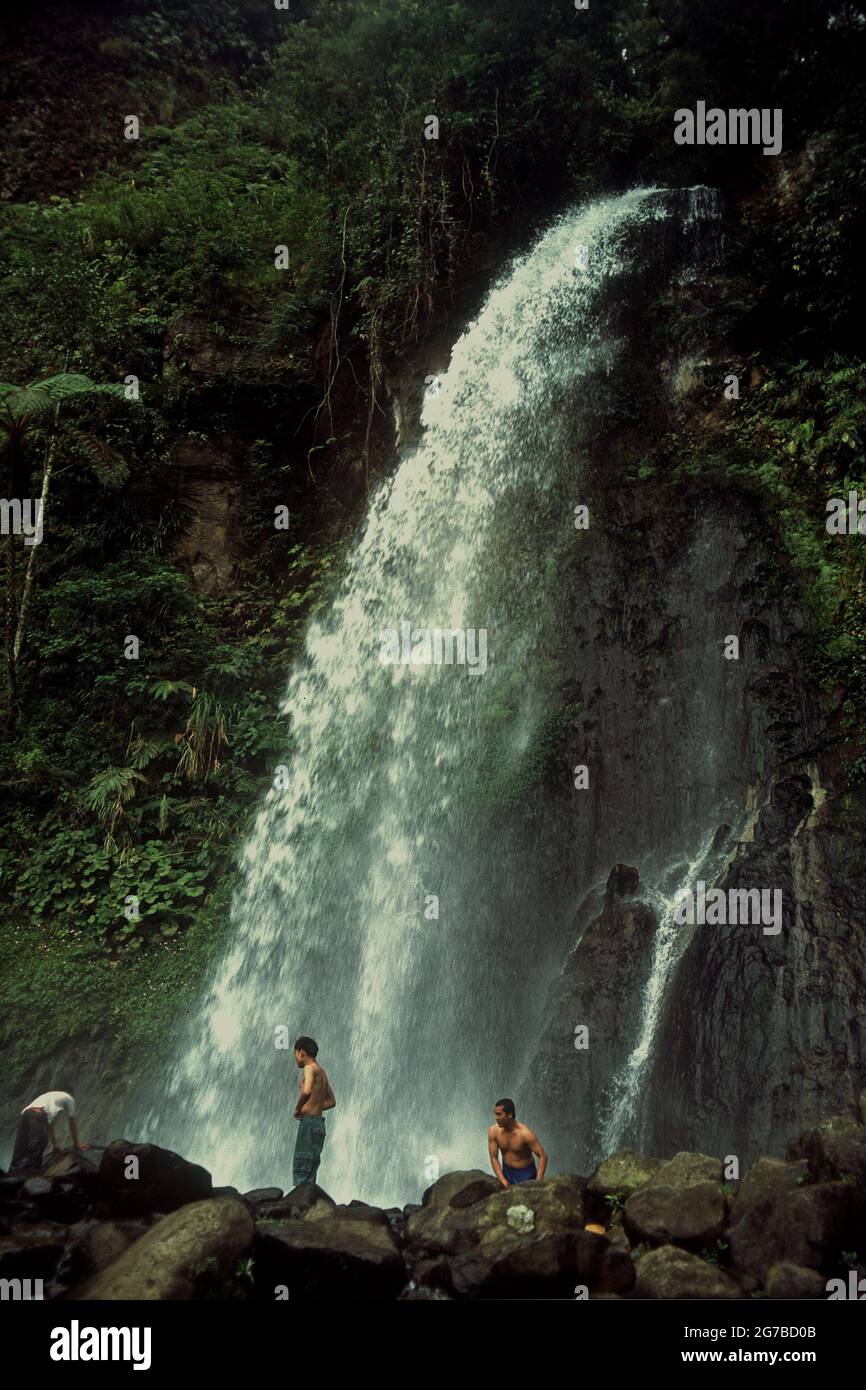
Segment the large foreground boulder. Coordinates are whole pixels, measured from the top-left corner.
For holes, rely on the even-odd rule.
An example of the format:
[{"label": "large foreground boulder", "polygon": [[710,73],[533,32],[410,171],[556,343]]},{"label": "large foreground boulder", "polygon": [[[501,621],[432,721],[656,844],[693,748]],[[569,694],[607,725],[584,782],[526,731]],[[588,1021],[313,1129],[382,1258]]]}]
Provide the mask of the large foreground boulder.
[{"label": "large foreground boulder", "polygon": [[461,1297],[538,1299],[543,1298],[575,1298],[578,1290],[589,1289],[596,1284],[602,1253],[607,1244],[606,1238],[584,1231],[550,1232],[529,1238],[511,1237],[503,1230],[493,1230],[488,1233],[475,1249],[454,1259],[450,1264],[451,1282],[454,1291]]},{"label": "large foreground boulder", "polygon": [[672,1245],[665,1245],[644,1255],[638,1262],[637,1270],[636,1297],[646,1299],[695,1299],[730,1300],[744,1297],[735,1281],[717,1267],[692,1253]]},{"label": "large foreground boulder", "polygon": [[389,1300],[397,1298],[408,1278],[399,1250],[387,1223],[368,1216],[352,1216],[351,1209],[343,1208],[329,1216],[259,1225],[255,1249],[256,1297],[305,1301],[329,1297],[359,1300]]},{"label": "large foreground boulder", "polygon": [[659,1245],[672,1241],[687,1244],[708,1244],[720,1235],[725,1225],[727,1205],[722,1183],[723,1169],[720,1160],[705,1155],[682,1152],[653,1172],[645,1186],[631,1195],[624,1206],[624,1225],[633,1240]]},{"label": "large foreground boulder", "polygon": [[[406,1236],[411,1258],[467,1253],[483,1240],[505,1236],[510,1240],[518,1236],[540,1236],[582,1230],[584,1223],[582,1185],[575,1176],[564,1174],[553,1178],[528,1182],[504,1189],[497,1184],[492,1194],[464,1205],[454,1205],[443,1199],[449,1190],[444,1187],[442,1202],[432,1200],[410,1214],[406,1222]],[[452,1194],[461,1202],[467,1189],[463,1187]]]},{"label": "large foreground boulder", "polygon": [[63,1224],[45,1221],[17,1225],[7,1234],[0,1234],[0,1277],[41,1279],[46,1282],[52,1279],[61,1261],[70,1238],[69,1227]]},{"label": "large foreground boulder", "polygon": [[176,1153],[152,1144],[138,1144],[125,1140],[117,1140],[110,1144],[103,1153],[100,1171],[103,1194],[115,1216],[134,1216],[157,1212],[168,1213],[212,1195],[212,1177],[203,1167],[189,1162]]},{"label": "large foreground boulder", "polygon": [[[616,1242],[584,1230],[583,1182],[575,1176],[565,1174],[504,1189],[497,1187],[493,1194],[477,1200],[478,1184],[464,1175],[447,1186],[437,1184],[439,1201],[430,1199],[406,1221],[407,1259],[417,1288],[436,1287],[465,1298],[574,1298],[576,1289],[618,1292],[629,1289],[635,1277],[624,1236]],[[467,1203],[467,1192],[477,1198]]]},{"label": "large foreground boulder", "polygon": [[237,1198],[225,1197],[192,1203],[162,1219],[115,1260],[69,1297],[81,1300],[185,1300],[195,1296],[197,1283],[209,1269],[232,1276],[238,1263],[251,1253],[255,1232],[255,1223],[247,1206]]},{"label": "large foreground boulder", "polygon": [[71,1288],[79,1285],[114,1262],[141,1236],[147,1232],[148,1225],[145,1220],[118,1223],[100,1220],[85,1220],[69,1227],[69,1239],[54,1276],[49,1296],[58,1297]]},{"label": "large foreground boulder", "polygon": [[102,1151],[97,1149],[83,1151],[75,1149],[66,1149],[52,1156],[42,1170],[42,1176],[49,1180],[74,1177],[83,1174],[96,1174],[99,1170]]},{"label": "large foreground boulder", "polygon": [[278,1202],[283,1198],[283,1190],[277,1187],[254,1189],[242,1194],[243,1199],[254,1208]]},{"label": "large foreground boulder", "polygon": [[789,1262],[780,1262],[770,1267],[766,1280],[766,1294],[770,1299],[826,1299],[828,1295],[826,1278],[814,1270]]},{"label": "large foreground boulder", "polygon": [[261,1200],[255,1206],[255,1213],[258,1220],[267,1222],[291,1220],[316,1219],[322,1215],[328,1215],[334,1211],[336,1204],[327,1192],[316,1184],[303,1184],[275,1200]]},{"label": "large foreground boulder", "polygon": [[595,1215],[609,1214],[614,1207],[622,1204],[637,1191],[647,1186],[662,1165],[661,1160],[649,1159],[631,1149],[625,1149],[619,1151],[598,1165],[586,1184],[586,1202]]},{"label": "large foreground boulder", "polygon": [[818,1182],[841,1179],[852,1182],[866,1199],[866,1127],[851,1116],[841,1115],[832,1117],[804,1133],[788,1150],[787,1158],[806,1160],[811,1178]]},{"label": "large foreground boulder", "polygon": [[730,1230],[731,1264],[736,1273],[750,1273],[763,1285],[771,1266],[780,1263],[792,1263],[809,1269],[830,1271],[835,1268],[844,1249],[857,1249],[864,1233],[856,1189],[848,1181],[797,1185],[796,1165],[763,1159],[754,1167],[763,1169],[759,1179],[765,1185],[764,1194],[759,1196],[756,1188],[742,1192],[734,1208],[735,1223]]},{"label": "large foreground boulder", "polygon": [[853,1187],[844,1181],[805,1186],[787,1195],[774,1209],[769,1220],[766,1233],[768,1249],[777,1251],[776,1261],[789,1261],[808,1268],[831,1271],[838,1265],[843,1249],[860,1247],[863,1235],[862,1225],[858,1219],[858,1205]]},{"label": "large foreground boulder", "polygon": [[740,1275],[749,1274],[762,1283],[772,1260],[773,1251],[768,1248],[766,1233],[768,1220],[775,1206],[790,1193],[796,1191],[808,1181],[808,1169],[805,1160],[787,1162],[777,1158],[761,1158],[749,1169],[741,1183],[732,1209],[728,1239],[730,1243],[732,1268]]},{"label": "large foreground boulder", "polygon": [[503,1190],[500,1184],[492,1175],[476,1169],[448,1173],[426,1190],[422,1198],[422,1207],[450,1208],[461,1209],[472,1205]]}]

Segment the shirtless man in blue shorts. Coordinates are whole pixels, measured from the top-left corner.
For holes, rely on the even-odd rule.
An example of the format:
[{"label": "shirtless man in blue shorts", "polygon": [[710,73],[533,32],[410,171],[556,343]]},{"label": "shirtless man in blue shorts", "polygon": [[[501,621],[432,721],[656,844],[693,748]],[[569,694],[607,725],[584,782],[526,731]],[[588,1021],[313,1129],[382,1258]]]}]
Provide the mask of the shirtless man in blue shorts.
[{"label": "shirtless man in blue shorts", "polygon": [[[526,1125],[516,1120],[514,1102],[507,1097],[496,1102],[494,1110],[496,1121],[488,1130],[488,1148],[492,1169],[500,1184],[504,1188],[524,1182],[543,1178],[547,1167],[547,1156],[535,1133]],[[537,1168],[533,1155],[540,1161]],[[501,1155],[501,1162],[496,1154]]]}]

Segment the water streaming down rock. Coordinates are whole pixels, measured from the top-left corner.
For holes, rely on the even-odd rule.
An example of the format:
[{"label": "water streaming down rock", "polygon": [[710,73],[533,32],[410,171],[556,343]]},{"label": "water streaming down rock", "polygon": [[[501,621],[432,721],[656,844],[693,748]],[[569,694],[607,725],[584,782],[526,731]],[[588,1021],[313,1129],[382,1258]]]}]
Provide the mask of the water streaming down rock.
[{"label": "water streaming down rock", "polygon": [[[574,529],[574,507],[591,495],[586,463],[627,365],[636,314],[655,286],[712,257],[717,206],[709,190],[638,190],[562,217],[503,277],[455,346],[448,371],[424,405],[424,435],[375,496],[340,590],[327,613],[313,623],[286,697],[288,787],[270,789],[243,858],[243,880],[232,909],[233,942],[179,1048],[164,1095],[148,1117],[155,1136],[212,1169],[218,1183],[288,1185],[295,1130],[288,1106],[298,1084],[291,1053],[275,1048],[275,1029],[316,1036],[337,1094],[319,1180],[336,1196],[386,1203],[413,1200],[438,1170],[485,1163],[484,1130],[495,1098],[513,1091],[549,1022],[545,993],[568,945],[576,899],[616,855],[671,857],[687,825],[737,792],[723,748],[738,739],[738,720],[695,688],[686,727],[669,730],[674,710],[644,709],[637,614],[622,612],[599,552],[602,536]],[[486,629],[487,671],[460,665],[387,665],[381,659],[383,630]],[[620,731],[594,765],[591,793],[573,789],[570,768],[590,739],[591,720],[575,735],[575,714],[623,679],[631,661]],[[656,727],[660,760],[675,746],[677,806],[663,799],[672,782],[640,749]],[[539,1125],[553,1103],[534,1090]],[[604,729],[617,727],[612,707],[596,713]],[[424,916],[429,894],[439,897],[438,918]],[[709,638],[698,666],[719,658]],[[641,805],[630,806],[636,777]]]},{"label": "water streaming down rock", "polygon": [[661,1020],[662,1006],[676,969],[694,933],[676,921],[676,910],[680,894],[693,891],[696,882],[714,883],[726,859],[727,837],[716,832],[706,835],[693,861],[674,870],[673,877],[676,886],[670,893],[653,886],[645,895],[655,912],[657,925],[653,934],[651,959],[641,1000],[636,1032],[631,1050],[622,1066],[614,1073],[600,1108],[600,1152],[605,1155],[612,1154],[627,1141],[632,1146],[644,1152],[648,1130],[648,1118],[644,1104],[648,1072],[655,1059],[655,1044]]}]

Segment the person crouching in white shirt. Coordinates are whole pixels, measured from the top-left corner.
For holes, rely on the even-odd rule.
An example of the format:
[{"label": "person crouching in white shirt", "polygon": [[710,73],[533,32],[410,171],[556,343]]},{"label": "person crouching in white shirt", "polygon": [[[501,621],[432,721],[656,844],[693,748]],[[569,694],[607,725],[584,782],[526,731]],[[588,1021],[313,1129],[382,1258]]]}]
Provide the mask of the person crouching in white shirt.
[{"label": "person crouching in white shirt", "polygon": [[86,1149],[90,1146],[80,1142],[75,1117],[75,1102],[70,1092],[65,1090],[51,1090],[40,1095],[22,1111],[17,1130],[10,1172],[32,1169],[41,1170],[44,1150],[49,1141],[53,1152],[60,1152],[54,1127],[58,1114],[65,1112],[73,1145],[77,1149]]}]

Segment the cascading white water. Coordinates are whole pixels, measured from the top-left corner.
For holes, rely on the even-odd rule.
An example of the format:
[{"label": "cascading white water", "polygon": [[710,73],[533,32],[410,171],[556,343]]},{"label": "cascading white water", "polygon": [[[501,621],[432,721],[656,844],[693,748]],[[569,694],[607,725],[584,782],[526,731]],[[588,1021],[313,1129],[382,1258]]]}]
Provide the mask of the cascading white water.
[{"label": "cascading white water", "polygon": [[[375,496],[340,590],[327,614],[309,627],[305,658],[291,677],[283,709],[288,719],[288,786],[271,788],[243,856],[243,880],[232,909],[233,943],[179,1049],[164,1098],[150,1113],[160,1140],[210,1168],[218,1183],[290,1185],[297,1077],[291,1052],[275,1047],[276,1029],[314,1035],[336,1092],[319,1180],[338,1200],[413,1201],[437,1171],[486,1163],[485,1129],[494,1100],[512,1090],[537,1036],[537,1012],[553,967],[543,940],[572,905],[558,902],[549,863],[566,856],[571,827],[536,797],[531,827],[522,803],[537,782],[549,735],[555,660],[568,616],[559,613],[559,560],[575,542],[572,510],[580,501],[580,452],[593,424],[581,405],[581,383],[611,369],[623,345],[606,328],[602,307],[608,280],[627,270],[634,229],[680,215],[664,190],[637,190],[565,216],[503,278],[454,348],[450,367],[424,405],[422,439]],[[459,665],[383,664],[382,633],[406,623],[418,629],[485,629],[488,643],[486,672]]]},{"label": "cascading white water", "polygon": [[668,986],[694,931],[676,921],[675,914],[681,894],[691,891],[698,880],[713,883],[724,859],[724,852],[714,848],[716,833],[708,833],[694,859],[677,874],[675,890],[669,893],[655,888],[645,889],[644,898],[656,911],[658,924],[653,941],[652,958],[641,1002],[641,1011],[634,1044],[619,1072],[612,1078],[608,1093],[599,1109],[603,1118],[600,1127],[600,1150],[605,1157],[627,1144],[640,1146],[644,1131],[641,1101],[653,1056],[653,1047]]}]

